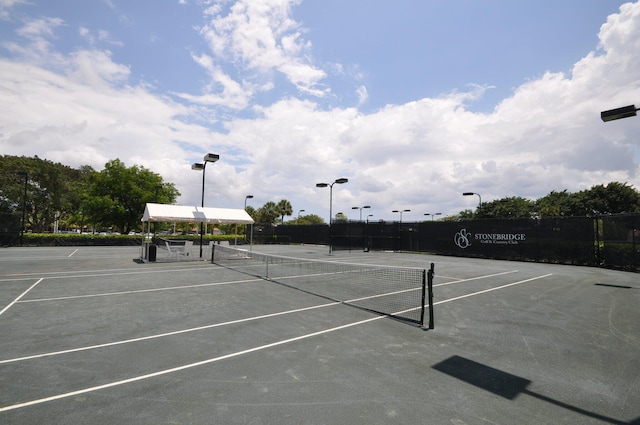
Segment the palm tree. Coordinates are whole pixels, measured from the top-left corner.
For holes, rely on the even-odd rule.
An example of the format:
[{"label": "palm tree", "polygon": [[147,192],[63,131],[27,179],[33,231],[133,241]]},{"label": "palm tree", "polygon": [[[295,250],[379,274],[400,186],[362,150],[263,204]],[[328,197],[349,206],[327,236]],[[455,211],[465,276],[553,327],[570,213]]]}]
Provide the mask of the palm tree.
[{"label": "palm tree", "polygon": [[291,216],[293,211],[291,203],[287,200],[283,199],[277,204],[276,208],[278,212],[281,216],[281,222],[284,223],[284,215]]}]

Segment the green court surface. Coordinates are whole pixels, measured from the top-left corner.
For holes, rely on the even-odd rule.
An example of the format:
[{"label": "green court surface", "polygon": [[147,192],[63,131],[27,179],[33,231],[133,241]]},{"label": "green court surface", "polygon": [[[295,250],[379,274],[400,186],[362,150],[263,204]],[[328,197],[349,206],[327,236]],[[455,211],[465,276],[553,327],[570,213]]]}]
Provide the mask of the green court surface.
[{"label": "green court surface", "polygon": [[[205,261],[141,262],[139,247],[1,248],[0,254],[0,424],[457,424],[640,424],[640,274],[593,268],[396,253],[336,251],[330,255],[326,246],[252,246],[251,251],[328,261],[424,268],[435,265],[434,294],[435,327],[431,329],[322,297]],[[350,285],[347,272],[341,282],[327,279],[327,285]]]}]

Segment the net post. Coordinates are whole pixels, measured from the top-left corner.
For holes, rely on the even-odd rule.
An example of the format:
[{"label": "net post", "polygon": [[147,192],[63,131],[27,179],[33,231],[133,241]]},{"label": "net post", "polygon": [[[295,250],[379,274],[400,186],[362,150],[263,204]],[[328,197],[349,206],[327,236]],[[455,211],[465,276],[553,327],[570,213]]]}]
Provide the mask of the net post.
[{"label": "net post", "polygon": [[425,300],[426,294],[425,296],[426,290],[426,271],[424,268],[422,271],[422,276],[421,307],[420,323],[423,328],[425,325],[424,319],[425,313]]},{"label": "net post", "polygon": [[433,289],[434,267],[434,263],[431,263],[430,269],[428,273],[428,281],[427,285],[428,289],[429,316],[429,329],[434,329],[434,317],[433,294]]},{"label": "net post", "polygon": [[211,252],[211,264],[215,264],[215,260],[214,262],[215,256],[215,243],[211,244],[212,247]]}]

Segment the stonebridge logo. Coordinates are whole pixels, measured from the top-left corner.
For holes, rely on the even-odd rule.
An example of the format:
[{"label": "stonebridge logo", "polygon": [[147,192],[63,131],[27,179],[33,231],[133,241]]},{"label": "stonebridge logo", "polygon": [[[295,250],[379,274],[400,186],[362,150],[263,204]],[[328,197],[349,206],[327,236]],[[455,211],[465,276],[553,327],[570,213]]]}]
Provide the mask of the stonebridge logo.
[{"label": "stonebridge logo", "polygon": [[465,229],[461,230],[455,234],[454,238],[454,242],[459,248],[464,249],[468,248],[471,244],[471,242],[472,234]]},{"label": "stonebridge logo", "polygon": [[454,242],[460,249],[465,249],[472,245],[472,240],[477,241],[482,244],[511,245],[516,245],[526,240],[526,234],[522,233],[477,233],[473,234],[465,229],[462,229],[454,235]]}]

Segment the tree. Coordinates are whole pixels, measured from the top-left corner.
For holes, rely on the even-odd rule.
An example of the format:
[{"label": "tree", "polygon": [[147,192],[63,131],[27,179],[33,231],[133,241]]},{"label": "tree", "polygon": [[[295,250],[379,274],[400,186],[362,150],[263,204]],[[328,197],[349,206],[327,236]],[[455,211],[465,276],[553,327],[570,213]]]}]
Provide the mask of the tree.
[{"label": "tree", "polygon": [[606,185],[597,185],[588,190],[577,193],[577,215],[594,215],[626,213],[640,212],[640,193],[626,183],[612,182]]},{"label": "tree", "polygon": [[543,197],[538,199],[535,203],[538,214],[541,218],[550,217],[571,216],[576,209],[577,196],[564,190],[560,192],[553,191]]},{"label": "tree", "polygon": [[127,168],[122,161],[116,159],[105,163],[105,169],[98,173],[93,173],[90,178],[90,182],[87,195],[83,203],[83,209],[93,224],[109,227],[115,225],[121,233],[127,233],[138,225],[147,202],[155,202],[157,196],[167,203],[173,203],[179,194],[175,187],[172,183],[165,183],[161,176],[143,167],[135,166]]},{"label": "tree", "polygon": [[335,221],[338,222],[345,222],[349,219],[348,218],[343,212],[337,212],[335,216]]},{"label": "tree", "polygon": [[277,206],[274,202],[270,201],[266,203],[259,209],[257,214],[258,222],[266,224],[273,224],[278,216],[280,215]]},{"label": "tree", "polygon": [[83,175],[81,170],[76,170],[62,164],[34,157],[0,156],[0,175],[2,175],[2,187],[0,191],[0,198],[4,203],[3,208],[15,211],[21,211],[23,207],[25,184],[24,176],[26,172],[26,189],[27,193],[25,205],[25,226],[35,232],[50,231],[57,215],[63,220],[73,214],[79,207],[85,175]]},{"label": "tree", "polygon": [[522,197],[508,197],[501,199],[486,203],[481,203],[483,204],[477,208],[476,217],[481,218],[530,218],[535,209],[535,203]]},{"label": "tree", "polygon": [[320,216],[313,214],[308,214],[310,215],[305,215],[289,221],[285,224],[298,225],[308,225],[325,224],[325,222]]},{"label": "tree", "polygon": [[291,216],[293,211],[292,212],[292,207],[291,203],[287,200],[283,199],[276,205],[276,208],[281,217],[281,223],[284,224],[284,216]]}]

